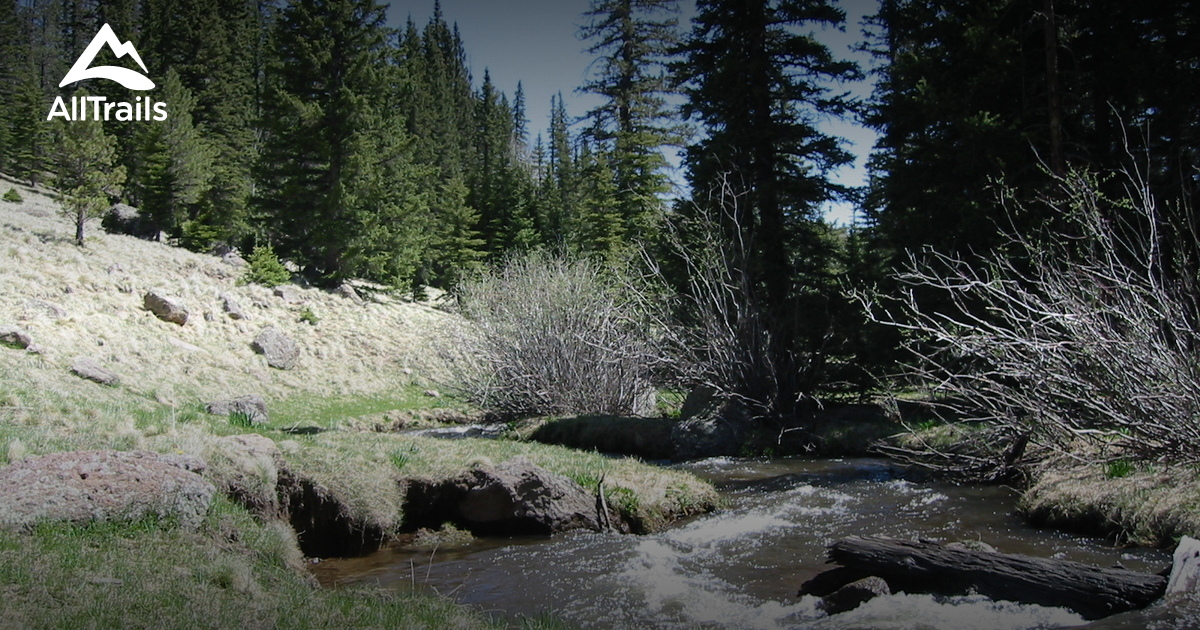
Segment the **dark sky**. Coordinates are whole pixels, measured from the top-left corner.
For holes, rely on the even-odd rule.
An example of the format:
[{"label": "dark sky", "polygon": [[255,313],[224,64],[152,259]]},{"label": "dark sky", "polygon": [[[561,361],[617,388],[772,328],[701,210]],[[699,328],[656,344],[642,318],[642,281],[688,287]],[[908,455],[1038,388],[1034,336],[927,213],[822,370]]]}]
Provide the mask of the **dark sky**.
[{"label": "dark sky", "polygon": [[[593,58],[584,52],[586,45],[577,35],[589,0],[441,0],[445,20],[459,25],[477,88],[487,67],[494,83],[511,97],[519,81],[523,82],[532,137],[547,128],[549,120],[549,103],[552,95],[561,91],[566,99],[569,116],[581,116],[597,102],[593,96],[576,92],[576,88],[585,82]],[[875,12],[876,0],[846,0],[838,4],[848,13],[848,25],[845,33],[830,31],[817,33],[835,52],[862,59],[861,55],[849,52],[849,46],[861,40],[859,21],[863,15]],[[851,150],[860,156],[854,168],[842,169],[837,178],[851,185],[860,185],[866,180],[862,165],[874,139],[872,132],[850,125],[827,124],[825,129],[852,141]],[[420,28],[432,15],[434,0],[392,0],[389,13],[393,25],[402,26],[410,14]],[[842,222],[849,220],[852,210],[846,206],[827,209],[827,217]],[[684,23],[693,10],[691,0],[684,0],[680,22]],[[856,86],[856,91],[865,95],[870,86]]]}]

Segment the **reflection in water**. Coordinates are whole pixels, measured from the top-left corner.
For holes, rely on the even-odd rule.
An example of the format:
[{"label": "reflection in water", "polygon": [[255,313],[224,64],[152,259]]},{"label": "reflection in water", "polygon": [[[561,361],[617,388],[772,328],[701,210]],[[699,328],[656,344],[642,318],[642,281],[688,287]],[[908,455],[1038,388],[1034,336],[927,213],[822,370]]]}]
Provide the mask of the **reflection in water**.
[{"label": "reflection in water", "polygon": [[577,626],[608,628],[1030,628],[1075,625],[1083,621],[1070,611],[992,601],[976,596],[937,598],[927,595],[896,595],[876,599],[843,616],[827,617],[816,607],[816,598],[794,596],[801,582],[830,567],[823,562],[828,544],[853,534],[944,540],[982,540],[1005,552],[1057,557],[1108,566],[1118,562],[1133,570],[1156,571],[1170,561],[1164,553],[1147,550],[1115,550],[1098,541],[1031,529],[1012,514],[1014,494],[1006,488],[911,482],[902,478],[897,470],[878,460],[810,461],[785,459],[769,461],[717,458],[687,465],[687,469],[712,480],[726,495],[727,508],[664,532],[643,537],[581,532],[547,538],[478,541],[463,549],[438,553],[405,551],[400,545],[365,558],[326,561],[317,567],[324,584],[375,583],[394,589],[427,588],[490,611],[530,616],[549,612]]}]

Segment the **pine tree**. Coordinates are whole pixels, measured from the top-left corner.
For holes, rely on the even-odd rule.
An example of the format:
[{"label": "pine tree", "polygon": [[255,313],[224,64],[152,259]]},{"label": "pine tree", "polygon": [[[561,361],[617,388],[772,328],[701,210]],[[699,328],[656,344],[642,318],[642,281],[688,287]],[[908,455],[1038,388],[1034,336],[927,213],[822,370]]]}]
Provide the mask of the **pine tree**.
[{"label": "pine tree", "polygon": [[581,29],[581,36],[592,42],[587,52],[599,56],[597,76],[585,84],[581,90],[602,96],[605,102],[587,114],[592,123],[587,133],[597,143],[596,150],[608,153],[615,180],[615,192],[624,230],[633,238],[643,238],[652,233],[664,210],[660,196],[669,190],[669,180],[664,171],[668,165],[663,153],[665,147],[682,143],[681,127],[672,121],[672,111],[665,98],[669,88],[664,66],[670,51],[676,44],[675,19],[666,17],[678,12],[678,0],[593,0],[584,16],[592,20]]},{"label": "pine tree", "polygon": [[758,363],[766,382],[753,394],[768,415],[794,415],[804,395],[818,384],[828,321],[824,316],[830,287],[827,264],[829,244],[823,240],[818,209],[824,201],[847,197],[848,191],[830,180],[830,170],[852,160],[840,141],[816,129],[817,117],[845,115],[853,104],[827,87],[831,82],[858,77],[853,63],[839,60],[808,31],[818,27],[837,27],[845,15],[826,0],[699,0],[693,29],[685,44],[686,59],[674,66],[688,100],[683,112],[703,124],[707,137],[688,149],[688,174],[697,206],[722,219],[727,242],[744,243],[750,248],[739,272],[751,277],[753,308],[761,309],[770,330],[768,348]]},{"label": "pine tree", "polygon": [[396,82],[385,43],[384,10],[372,0],[299,0],[283,10],[275,30],[276,57],[271,65],[264,114],[266,136],[259,168],[261,193],[258,202],[270,223],[262,226],[282,256],[298,262],[310,275],[329,283],[357,275],[399,286],[407,286],[417,271],[429,245],[428,189],[418,187],[433,175],[413,161],[414,144],[402,126],[393,93]]},{"label": "pine tree", "polygon": [[[116,143],[113,137],[105,133],[101,122],[90,118],[84,121],[69,121],[58,119],[57,151],[55,155],[56,169],[55,185],[62,194],[62,214],[74,222],[76,230],[75,239],[78,246],[84,245],[85,225],[88,220],[99,217],[110,207],[110,199],[120,195],[125,178],[125,168],[116,164]],[[77,95],[87,95],[82,89]]]},{"label": "pine tree", "polygon": [[152,220],[159,229],[178,239],[187,247],[199,251],[207,251],[215,234],[197,229],[195,223],[203,217],[201,205],[210,189],[216,152],[193,123],[192,112],[197,103],[190,90],[183,86],[178,73],[171,68],[162,84],[162,99],[171,105],[171,113],[165,121],[141,122],[138,138],[139,157],[135,171],[134,186],[143,214]]}]

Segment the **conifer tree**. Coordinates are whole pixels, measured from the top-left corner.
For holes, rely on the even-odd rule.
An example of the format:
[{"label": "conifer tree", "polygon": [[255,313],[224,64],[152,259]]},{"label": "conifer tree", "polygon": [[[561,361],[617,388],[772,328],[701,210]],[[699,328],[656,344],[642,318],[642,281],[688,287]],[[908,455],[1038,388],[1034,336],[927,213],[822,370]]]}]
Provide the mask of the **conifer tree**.
[{"label": "conifer tree", "polygon": [[429,178],[412,160],[413,144],[402,127],[396,109],[386,106],[393,80],[385,46],[384,9],[372,0],[298,0],[283,10],[274,33],[276,57],[272,64],[264,107],[266,136],[259,169],[260,192],[259,205],[272,222],[264,226],[281,255],[300,263],[309,274],[329,283],[357,274],[401,287],[411,281],[425,252],[423,241],[428,225],[428,201],[414,183]]},{"label": "conifer tree", "polygon": [[138,133],[139,156],[134,179],[136,192],[143,214],[151,219],[159,229],[181,240],[182,244],[198,251],[208,250],[215,233],[198,230],[193,224],[203,217],[201,205],[210,189],[216,152],[193,123],[192,112],[197,102],[190,90],[183,86],[179,75],[173,68],[167,72],[162,85],[162,99],[171,105],[171,112],[166,120],[143,122]]},{"label": "conifer tree", "polygon": [[740,271],[751,279],[753,308],[761,309],[769,332],[766,352],[758,358],[758,371],[769,381],[753,394],[768,415],[794,415],[805,396],[819,381],[823,346],[830,323],[825,316],[827,296],[832,292],[827,279],[828,244],[823,240],[818,209],[822,202],[843,197],[849,192],[831,181],[830,170],[852,159],[839,140],[815,128],[818,117],[844,115],[852,108],[849,100],[826,87],[832,82],[858,76],[854,64],[836,59],[825,46],[815,40],[810,29],[840,26],[845,14],[826,0],[699,0],[693,29],[685,44],[686,59],[675,66],[688,99],[683,112],[704,125],[707,136],[687,150],[688,174],[697,204],[722,220],[728,243],[747,243],[749,250]]},{"label": "conifer tree", "polygon": [[[125,178],[125,167],[116,164],[116,143],[114,138],[105,132],[100,121],[90,119],[72,122],[57,118],[57,150],[55,156],[56,175],[55,185],[62,194],[62,214],[75,223],[75,243],[80,246],[84,245],[85,225],[88,220],[99,217],[109,208],[111,198],[120,196]],[[77,94],[82,96],[87,94],[82,90]]]},{"label": "conifer tree", "polygon": [[593,0],[584,16],[591,21],[580,30],[581,36],[591,42],[588,52],[598,56],[598,73],[581,90],[602,96],[605,102],[588,113],[591,123],[587,133],[597,143],[596,150],[609,153],[608,161],[614,173],[617,203],[622,219],[622,229],[633,238],[642,238],[652,233],[665,208],[660,196],[669,189],[664,148],[682,143],[681,128],[674,120],[664,95],[670,92],[664,64],[677,41],[675,19],[670,16],[678,12],[678,0]]}]

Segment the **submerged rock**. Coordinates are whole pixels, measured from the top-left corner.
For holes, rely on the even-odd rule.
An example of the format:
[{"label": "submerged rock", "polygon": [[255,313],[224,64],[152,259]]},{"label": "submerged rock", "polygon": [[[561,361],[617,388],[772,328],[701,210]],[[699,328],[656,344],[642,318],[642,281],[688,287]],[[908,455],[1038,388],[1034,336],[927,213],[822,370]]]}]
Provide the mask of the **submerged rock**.
[{"label": "submerged rock", "polygon": [[862,604],[876,597],[890,595],[891,591],[886,581],[881,578],[872,576],[864,578],[843,586],[821,600],[820,606],[827,614],[832,615],[852,610]]},{"label": "submerged rock", "polygon": [[77,451],[57,453],[25,459],[0,470],[0,527],[25,528],[41,522],[56,521],[83,523],[94,521],[136,520],[151,516],[176,519],[181,527],[193,529],[199,526],[207,513],[216,488],[194,471],[203,471],[205,464],[196,457],[164,456],[144,451]]}]

